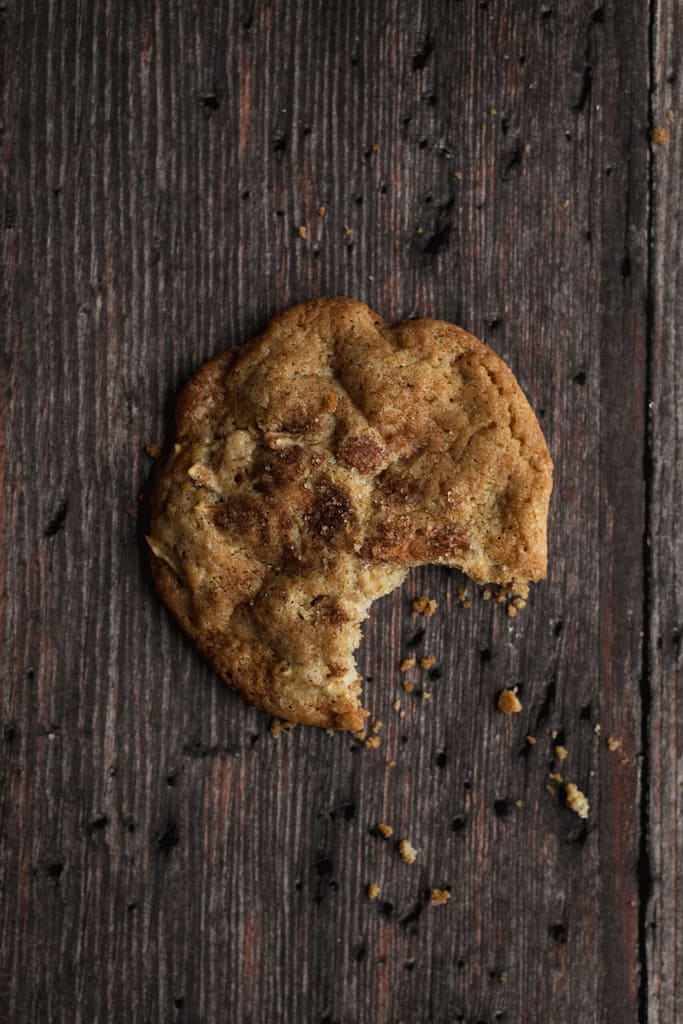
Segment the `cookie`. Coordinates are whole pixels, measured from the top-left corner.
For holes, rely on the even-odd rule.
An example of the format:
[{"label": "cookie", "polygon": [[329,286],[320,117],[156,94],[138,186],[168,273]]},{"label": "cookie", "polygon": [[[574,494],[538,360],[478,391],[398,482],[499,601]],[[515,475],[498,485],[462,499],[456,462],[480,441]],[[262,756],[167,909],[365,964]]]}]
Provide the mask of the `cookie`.
[{"label": "cookie", "polygon": [[222,679],[258,707],[285,720],[358,731],[364,719],[354,655],[371,602],[400,585],[410,567],[429,562],[457,567],[478,583],[491,582],[521,594],[546,573],[546,522],[553,467],[539,426],[511,371],[488,347],[456,326],[429,318],[388,325],[367,306],[343,297],[297,304],[274,318],[262,335],[209,361],[187,384],[176,407],[176,439],[159,470],[152,495],[149,543],[155,580],[162,598]]}]

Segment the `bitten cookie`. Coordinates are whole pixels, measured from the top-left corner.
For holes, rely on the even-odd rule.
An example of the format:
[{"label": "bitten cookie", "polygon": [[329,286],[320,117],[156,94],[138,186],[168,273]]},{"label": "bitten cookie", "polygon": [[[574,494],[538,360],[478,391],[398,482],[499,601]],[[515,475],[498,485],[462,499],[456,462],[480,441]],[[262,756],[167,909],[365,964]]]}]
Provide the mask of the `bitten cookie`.
[{"label": "bitten cookie", "polygon": [[157,475],[152,497],[149,543],[155,580],[162,598],[222,679],[256,706],[289,721],[357,731],[363,724],[359,682],[353,656],[371,602],[400,585],[409,568],[426,562],[456,566],[478,583],[493,582],[520,594],[546,573],[546,524],[553,466],[540,428],[510,369],[488,347],[456,326],[429,318],[389,326],[365,305],[345,298],[319,299],[290,308],[273,319],[263,334],[207,363],[187,384],[177,404],[175,442]]}]

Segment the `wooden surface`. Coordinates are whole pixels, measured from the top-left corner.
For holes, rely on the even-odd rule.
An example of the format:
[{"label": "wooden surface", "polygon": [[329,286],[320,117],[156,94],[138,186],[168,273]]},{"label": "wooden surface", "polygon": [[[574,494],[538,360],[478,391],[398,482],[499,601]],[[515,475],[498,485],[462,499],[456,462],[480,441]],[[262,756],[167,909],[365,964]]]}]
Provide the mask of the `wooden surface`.
[{"label": "wooden surface", "polygon": [[[4,207],[0,432],[1,701],[0,1020],[11,1022],[119,1022],[397,1024],[676,1021],[683,1018],[681,947],[681,716],[677,688],[683,618],[680,337],[681,13],[677,0],[619,3],[615,0],[437,0],[200,2],[196,0],[7,0],[0,5],[3,62],[0,161]],[[284,305],[319,294],[347,294],[368,302],[388,319],[427,314],[453,320],[485,339],[510,363],[541,419],[557,466],[550,529],[550,574],[515,621],[470,586],[471,609],[460,607],[458,573],[425,568],[373,610],[359,655],[369,708],[384,724],[380,750],[367,750],[351,737],[301,729],[273,740],[265,717],[220,686],[173,623],[151,588],[144,543],[144,502],[136,520],[127,514],[150,479],[145,443],[163,440],[178,387],[207,357],[248,337]],[[439,671],[415,676],[431,700],[403,692],[398,664],[409,650],[437,656]],[[588,794],[592,810],[586,824],[563,805],[555,770]],[[411,867],[372,828],[385,821],[420,850]],[[421,639],[409,599],[423,592],[440,602]],[[518,684],[524,711],[508,719],[494,709],[498,691]],[[450,904],[432,908],[423,894],[434,886],[452,889]],[[667,127],[668,144],[650,143],[652,126]],[[552,754],[557,742],[570,752],[563,765]],[[376,902],[364,897],[372,881],[382,886]]]}]

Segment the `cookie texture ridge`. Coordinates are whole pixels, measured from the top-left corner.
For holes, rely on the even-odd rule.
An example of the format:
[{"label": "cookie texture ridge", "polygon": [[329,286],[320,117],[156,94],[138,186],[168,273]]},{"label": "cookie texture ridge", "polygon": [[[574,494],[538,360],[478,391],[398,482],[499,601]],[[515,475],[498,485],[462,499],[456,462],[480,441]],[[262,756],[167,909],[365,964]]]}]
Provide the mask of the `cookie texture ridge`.
[{"label": "cookie texture ridge", "polygon": [[154,577],[162,598],[222,679],[258,707],[285,720],[357,731],[365,719],[353,654],[371,602],[400,585],[410,567],[429,562],[457,567],[478,583],[492,582],[519,594],[546,574],[546,525],[553,466],[538,422],[509,368],[486,345],[454,325],[429,318],[389,325],[365,305],[346,298],[318,299],[291,308],[276,316],[260,336],[207,362],[187,384],[177,404],[175,441],[158,471],[151,499],[150,545]]}]

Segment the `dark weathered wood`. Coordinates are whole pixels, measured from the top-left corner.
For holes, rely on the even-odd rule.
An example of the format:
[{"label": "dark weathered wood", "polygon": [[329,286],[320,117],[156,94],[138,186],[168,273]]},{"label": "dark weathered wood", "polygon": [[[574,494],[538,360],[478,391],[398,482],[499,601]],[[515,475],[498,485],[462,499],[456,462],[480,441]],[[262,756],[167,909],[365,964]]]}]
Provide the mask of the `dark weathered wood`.
[{"label": "dark weathered wood", "polygon": [[[0,557],[3,644],[0,1018],[10,1021],[372,1022],[635,1021],[650,997],[662,1021],[672,1019],[674,920],[650,939],[648,988],[637,970],[645,944],[645,911],[639,908],[641,705],[647,346],[649,5],[604,0],[339,3],[307,0],[243,3],[10,0],[2,5],[4,71],[1,166],[4,198]],[[128,517],[151,472],[143,445],[162,439],[179,385],[210,355],[253,334],[278,309],[304,297],[337,292],[363,299],[388,318],[431,314],[456,321],[488,341],[513,367],[543,422],[556,463],[549,577],[514,622],[470,587],[471,609],[460,608],[458,574],[425,568],[372,612],[359,658],[371,710],[385,723],[380,751],[366,750],[350,737],[300,729],[273,741],[264,717],[221,687],[193,651],[151,590],[143,541],[144,516]],[[680,476],[665,476],[674,443],[674,281],[664,272],[681,241],[658,200],[656,351],[650,382],[658,431],[653,492],[680,504]],[[664,718],[678,655],[679,605],[656,605],[652,581],[650,740],[675,739],[676,718]],[[669,852],[677,812],[673,754],[652,753],[648,757],[651,803],[659,807],[651,861],[664,883],[677,877]],[[428,702],[403,692],[398,665],[416,631],[408,599],[426,591],[440,602],[417,651],[440,659]],[[577,783],[592,801],[586,825],[545,791],[551,769]],[[676,580],[671,523],[655,519],[651,567],[671,590]],[[660,190],[678,188],[678,121],[653,173]],[[420,849],[410,867],[370,828],[383,819]],[[666,0],[655,24],[661,76],[675,66],[666,36],[676,5]],[[518,683],[525,710],[511,720],[494,710],[497,691]],[[425,905],[429,886],[453,888],[449,906]],[[651,913],[669,909],[667,893],[655,888]],[[680,109],[662,81],[657,102]],[[564,766],[552,759],[559,740],[570,752]],[[370,880],[382,885],[378,902],[364,898]]]},{"label": "dark weathered wood", "polygon": [[681,887],[683,880],[683,819],[681,812],[683,721],[680,686],[681,636],[683,625],[683,577],[682,573],[683,499],[680,441],[683,425],[683,401],[681,374],[681,345],[683,236],[681,232],[681,175],[683,164],[681,125],[683,94],[680,75],[682,32],[680,5],[671,0],[662,0],[654,8],[651,113],[651,128],[664,130],[664,136],[652,138],[651,358],[649,388],[651,442],[647,563],[647,596],[649,608],[648,657],[649,676],[646,695],[647,806],[648,841],[641,863],[644,902],[642,908],[649,1020],[658,1024],[683,1018],[683,968],[681,920]]}]

